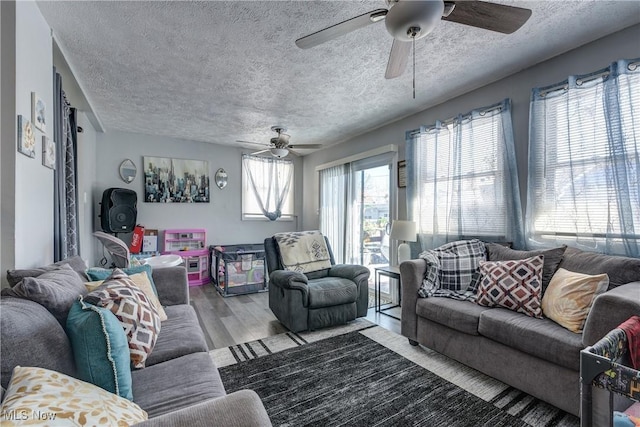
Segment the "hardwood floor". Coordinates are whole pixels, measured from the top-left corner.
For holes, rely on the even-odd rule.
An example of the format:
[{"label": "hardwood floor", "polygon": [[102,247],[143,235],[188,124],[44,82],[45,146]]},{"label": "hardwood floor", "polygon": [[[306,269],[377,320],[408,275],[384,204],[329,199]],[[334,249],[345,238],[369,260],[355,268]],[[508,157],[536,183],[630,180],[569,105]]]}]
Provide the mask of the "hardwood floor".
[{"label": "hardwood floor", "polygon": [[[220,295],[212,284],[207,284],[202,286],[190,287],[191,304],[194,308],[210,349],[226,347],[283,333],[288,331],[275,317],[268,306],[268,292],[234,296],[225,298]],[[376,312],[370,307],[366,319],[394,332],[400,333],[400,321]],[[388,311],[399,317],[399,308]]]}]

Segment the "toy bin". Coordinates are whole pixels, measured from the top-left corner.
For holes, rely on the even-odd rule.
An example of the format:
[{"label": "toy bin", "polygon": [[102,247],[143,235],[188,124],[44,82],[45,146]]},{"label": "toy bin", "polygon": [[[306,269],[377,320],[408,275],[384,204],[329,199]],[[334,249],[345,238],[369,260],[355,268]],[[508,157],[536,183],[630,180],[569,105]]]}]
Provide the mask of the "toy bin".
[{"label": "toy bin", "polygon": [[235,245],[222,245],[210,246],[209,250],[211,262],[210,267],[210,276],[215,287],[223,297],[268,291],[265,256],[263,244],[237,244]]}]

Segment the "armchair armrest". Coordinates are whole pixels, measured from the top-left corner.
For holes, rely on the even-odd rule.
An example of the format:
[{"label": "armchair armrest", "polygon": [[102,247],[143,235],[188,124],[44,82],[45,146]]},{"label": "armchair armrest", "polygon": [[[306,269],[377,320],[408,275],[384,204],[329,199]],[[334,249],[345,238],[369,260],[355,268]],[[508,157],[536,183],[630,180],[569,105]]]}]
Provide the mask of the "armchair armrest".
[{"label": "armchair armrest", "polygon": [[153,269],[152,274],[153,279],[161,305],[165,306],[184,304],[189,304],[189,290],[186,268],[183,266],[178,266],[174,267],[170,267],[157,269]]},{"label": "armchair armrest", "polygon": [[274,270],[269,275],[269,284],[285,289],[298,290],[302,292],[303,301],[308,301],[308,278],[303,274],[298,272],[283,270]]},{"label": "armchair armrest", "polygon": [[[362,279],[367,280],[370,274],[369,268],[361,265],[341,264],[336,264],[331,267],[328,271],[328,275],[332,277],[339,277],[349,279],[357,283]],[[364,275],[364,277],[360,277]]]},{"label": "armchair armrest", "polygon": [[401,263],[400,266],[402,301],[401,324],[401,334],[413,341],[417,341],[417,320],[416,305],[418,298],[418,290],[422,282],[426,272],[427,264],[424,259],[413,259]]},{"label": "armchair armrest", "polygon": [[272,426],[269,417],[258,395],[253,390],[241,390],[219,398],[207,400],[195,405],[151,419],[135,425],[141,427],[148,427],[152,426],[161,427],[186,426],[205,427],[213,425],[236,427]]},{"label": "armchair armrest", "polygon": [[627,284],[619,286],[600,295],[596,298],[586,320],[583,332],[582,342],[585,347],[593,345],[608,333],[632,316],[640,314],[640,282],[632,282]]}]

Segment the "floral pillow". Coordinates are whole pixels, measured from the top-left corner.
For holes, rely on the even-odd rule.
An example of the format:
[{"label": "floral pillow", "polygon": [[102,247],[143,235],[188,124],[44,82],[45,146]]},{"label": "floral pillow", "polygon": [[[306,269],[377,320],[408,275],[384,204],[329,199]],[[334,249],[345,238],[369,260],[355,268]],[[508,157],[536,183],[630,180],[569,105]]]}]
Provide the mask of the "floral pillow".
[{"label": "floral pillow", "polygon": [[481,280],[478,288],[476,302],[480,305],[491,307],[502,307],[537,318],[542,318],[541,300],[542,296],[542,287],[543,255],[538,255],[527,259],[503,261],[480,261]]},{"label": "floral pillow", "polygon": [[1,426],[46,425],[107,425],[111,426],[132,425],[148,419],[147,413],[134,403],[126,399],[104,390],[96,386],[61,373],[42,368],[15,366],[0,411],[0,422]]}]

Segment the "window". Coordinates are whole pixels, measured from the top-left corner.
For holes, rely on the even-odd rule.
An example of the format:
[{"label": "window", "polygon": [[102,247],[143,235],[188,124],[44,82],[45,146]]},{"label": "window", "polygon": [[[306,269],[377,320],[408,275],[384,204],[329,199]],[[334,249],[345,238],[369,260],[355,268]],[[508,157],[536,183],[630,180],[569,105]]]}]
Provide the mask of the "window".
[{"label": "window", "polygon": [[510,101],[506,100],[501,103],[481,110],[476,110],[446,122],[438,122],[433,126],[409,134],[407,156],[407,194],[410,218],[418,224],[423,249],[430,249],[453,240],[475,237],[491,240],[508,240],[517,245],[523,244],[523,236],[520,201],[510,116]]},{"label": "window", "polygon": [[242,161],[243,172],[242,193],[242,219],[267,219],[272,220],[293,219],[294,208],[293,162],[290,160],[244,155]]},{"label": "window", "polygon": [[640,140],[640,73],[630,61],[619,61],[608,68],[586,76],[572,76],[567,81],[549,88],[534,89],[531,107],[530,139],[529,200],[527,211],[527,233],[530,244],[568,243],[607,253],[639,256],[640,226],[640,161],[638,151]]}]

